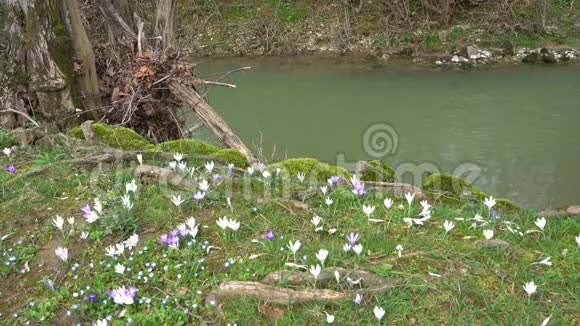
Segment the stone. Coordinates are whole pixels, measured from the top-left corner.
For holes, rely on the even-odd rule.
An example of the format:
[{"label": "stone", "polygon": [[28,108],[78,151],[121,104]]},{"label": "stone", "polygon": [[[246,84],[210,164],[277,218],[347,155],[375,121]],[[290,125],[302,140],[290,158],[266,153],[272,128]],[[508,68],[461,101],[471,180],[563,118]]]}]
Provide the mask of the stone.
[{"label": "stone", "polygon": [[576,215],[580,215],[580,205],[574,205],[566,208],[566,212],[567,214]]},{"label": "stone", "polygon": [[541,63],[543,59],[541,54],[536,52],[532,52],[528,54],[522,59],[522,62],[527,63],[535,64],[536,63]]},{"label": "stone", "polygon": [[558,61],[555,55],[550,53],[546,53],[542,55],[542,60],[543,62],[548,64],[557,63]]}]

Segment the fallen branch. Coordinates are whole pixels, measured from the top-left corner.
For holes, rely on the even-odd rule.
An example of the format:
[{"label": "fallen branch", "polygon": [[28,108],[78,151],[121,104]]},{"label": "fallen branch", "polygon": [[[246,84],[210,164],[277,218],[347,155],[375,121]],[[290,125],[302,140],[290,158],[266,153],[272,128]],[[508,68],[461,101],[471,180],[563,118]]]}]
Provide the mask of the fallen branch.
[{"label": "fallen branch", "polygon": [[194,82],[197,84],[203,85],[218,86],[226,87],[231,88],[236,88],[237,86],[233,84],[226,83],[215,81],[197,80]]},{"label": "fallen branch", "polygon": [[0,110],[0,114],[1,113],[11,112],[22,116],[28,120],[32,123],[37,127],[40,127],[40,125],[26,113],[21,111],[16,110],[11,108],[6,108],[8,109]]},{"label": "fallen branch", "polygon": [[341,301],[347,298],[348,293],[324,289],[301,289],[297,290],[268,285],[257,282],[241,281],[227,281],[222,283],[208,295],[205,302],[212,303],[218,303],[229,297],[253,297],[270,303],[286,305],[315,301]]}]

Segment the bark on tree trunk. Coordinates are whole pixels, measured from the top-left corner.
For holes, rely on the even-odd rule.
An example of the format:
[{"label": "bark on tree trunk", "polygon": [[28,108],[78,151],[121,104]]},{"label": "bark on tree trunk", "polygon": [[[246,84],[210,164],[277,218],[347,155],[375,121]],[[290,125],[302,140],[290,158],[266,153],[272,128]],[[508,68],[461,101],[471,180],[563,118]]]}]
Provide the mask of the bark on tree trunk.
[{"label": "bark on tree trunk", "polygon": [[[7,45],[0,54],[6,62],[11,63],[1,72],[4,85],[0,100],[0,105],[25,112],[39,120],[56,123],[60,128],[72,124],[75,120],[66,119],[76,114],[70,89],[72,82],[72,68],[69,37],[59,9],[58,0],[14,0],[2,3],[7,13],[3,33],[3,38]],[[14,113],[2,113],[0,117],[0,127],[12,129],[23,123],[22,117],[5,117]]]},{"label": "bark on tree trunk", "polygon": [[227,124],[203,99],[192,87],[183,84],[178,81],[174,80],[168,83],[168,87],[175,96],[183,102],[189,105],[198,116],[216,135],[223,143],[232,148],[237,149],[246,157],[251,164],[257,163],[257,159],[251,151],[231,129]]},{"label": "bark on tree trunk", "polygon": [[175,26],[176,26],[175,22],[177,17],[177,0],[157,0],[155,28],[155,37],[162,37],[156,41],[156,48],[159,49],[176,48]]},{"label": "bark on tree trunk", "polygon": [[97,0],[97,4],[105,19],[107,23],[108,27],[120,42],[128,46],[132,49],[134,44],[137,40],[137,36],[134,31],[124,19],[123,17],[111,2],[110,0]]},{"label": "bark on tree trunk", "polygon": [[80,89],[83,93],[85,106],[91,112],[95,112],[97,108],[101,105],[94,54],[92,47],[82,23],[79,12],[78,5],[76,0],[65,0],[70,19],[72,43],[76,58],[79,62],[80,66],[79,73],[77,79]]}]

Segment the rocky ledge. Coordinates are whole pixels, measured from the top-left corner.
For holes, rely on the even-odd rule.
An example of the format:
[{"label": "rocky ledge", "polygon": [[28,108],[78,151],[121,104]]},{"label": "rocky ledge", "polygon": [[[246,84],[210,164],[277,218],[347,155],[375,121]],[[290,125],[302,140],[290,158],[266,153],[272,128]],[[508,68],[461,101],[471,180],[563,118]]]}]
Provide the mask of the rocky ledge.
[{"label": "rocky ledge", "polygon": [[534,49],[526,48],[521,48],[516,50],[513,46],[506,46],[502,48],[498,48],[482,49],[476,46],[469,45],[462,48],[449,55],[436,59],[435,64],[440,66],[449,65],[459,65],[465,67],[505,62],[514,63],[524,63],[537,64],[541,63],[550,64],[564,62],[580,61],[580,51],[572,48],[560,48],[556,49],[538,48]]}]

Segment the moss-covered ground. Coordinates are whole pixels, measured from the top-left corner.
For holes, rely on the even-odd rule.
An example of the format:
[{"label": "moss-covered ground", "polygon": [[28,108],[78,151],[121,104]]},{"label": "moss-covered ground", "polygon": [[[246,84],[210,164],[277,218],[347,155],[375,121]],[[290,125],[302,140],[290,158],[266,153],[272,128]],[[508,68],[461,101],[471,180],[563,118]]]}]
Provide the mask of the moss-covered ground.
[{"label": "moss-covered ground", "polygon": [[[325,179],[318,185],[307,178],[301,183],[294,174],[262,174],[257,167],[252,175],[217,165],[209,172],[200,159],[186,162],[188,168],[197,167],[191,177],[208,181],[209,187],[201,201],[192,199],[192,193],[204,190],[175,188],[150,180],[135,180],[136,190],[130,185],[137,162],[91,167],[56,164],[41,174],[23,178],[24,172],[36,166],[68,158],[70,154],[50,149],[17,149],[10,156],[0,156],[0,249],[2,253],[0,269],[0,325],[41,324],[85,324],[104,319],[115,325],[239,324],[317,325],[326,323],[326,314],[334,315],[336,325],[377,324],[373,311],[375,305],[386,310],[381,324],[414,325],[537,325],[550,316],[552,325],[577,325],[580,321],[579,305],[580,251],[576,238],[580,233],[580,221],[574,216],[547,216],[543,232],[536,224],[537,214],[530,211],[511,212],[498,208],[496,219],[480,199],[450,206],[428,197],[431,214],[421,225],[404,222],[407,217],[417,218],[423,208],[418,197],[409,204],[405,197],[370,191],[363,196],[355,195],[349,182],[343,178],[339,185],[329,185]],[[249,297],[229,298],[213,304],[206,296],[225,280],[258,280],[274,270],[296,269],[284,263],[294,263],[308,267],[320,264],[315,255],[321,248],[330,251],[323,267],[358,268],[399,281],[401,285],[374,296],[365,295],[359,305],[350,299],[339,302],[323,302],[286,306],[276,305]],[[190,217],[195,217],[198,234],[176,235],[180,242],[172,247],[160,242],[160,234],[169,235]],[[137,288],[131,304],[116,304],[105,292],[122,286]],[[107,247],[124,242],[133,232],[139,236],[135,246],[111,257],[106,255]],[[342,250],[349,232],[360,233],[361,254]],[[222,230],[215,221],[224,216],[240,222],[239,230]],[[493,239],[506,241],[499,246],[483,241],[485,229],[494,231]],[[529,297],[522,287],[530,280],[537,284],[537,291]],[[284,198],[278,191],[282,177],[293,198]],[[294,257],[286,245],[297,240],[303,244]],[[54,254],[57,247],[69,249],[66,263]],[[90,225],[86,220],[87,206],[100,218]],[[339,291],[355,291],[343,280],[331,289]],[[58,214],[65,218],[62,231],[52,223]],[[143,164],[168,167],[168,161],[147,161]],[[312,221],[314,216],[322,217],[318,233]],[[455,223],[454,228],[445,233],[444,221]],[[4,169],[9,164],[15,164],[16,172],[11,174]],[[553,265],[533,264],[550,257]],[[363,211],[363,205],[376,208],[367,216]],[[394,199],[393,205],[386,209],[384,198]],[[183,202],[178,206],[171,201],[178,194]],[[121,198],[126,195],[132,206],[129,210]],[[264,234],[271,230],[275,236],[270,240]],[[84,241],[80,236],[82,231],[89,234]],[[103,204],[100,212],[95,197]],[[400,259],[396,248],[400,245],[402,249]]]}]

